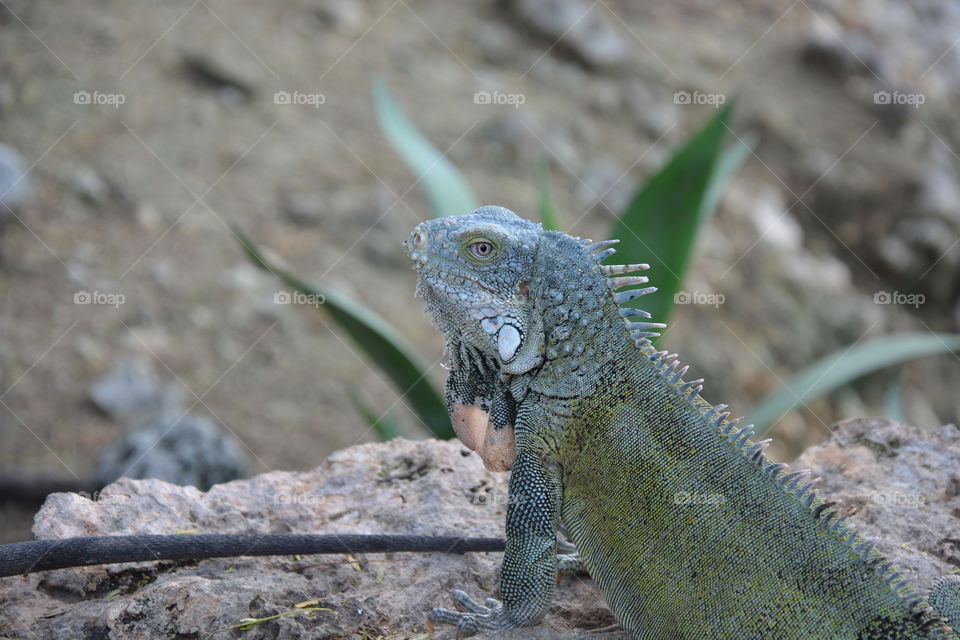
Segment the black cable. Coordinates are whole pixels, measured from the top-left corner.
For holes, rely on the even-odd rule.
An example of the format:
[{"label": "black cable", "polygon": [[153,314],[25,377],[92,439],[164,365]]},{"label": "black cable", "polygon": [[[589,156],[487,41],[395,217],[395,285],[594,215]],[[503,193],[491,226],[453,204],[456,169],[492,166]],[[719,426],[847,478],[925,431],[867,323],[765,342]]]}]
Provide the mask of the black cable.
[{"label": "black cable", "polygon": [[452,536],[299,534],[285,533],[281,534],[201,534],[97,536],[41,540],[0,545],[0,578],[54,569],[114,563],[165,560],[181,560],[244,556],[328,554],[335,553],[428,552],[460,553],[481,551],[496,552],[505,550],[505,540],[496,538],[464,538]]}]

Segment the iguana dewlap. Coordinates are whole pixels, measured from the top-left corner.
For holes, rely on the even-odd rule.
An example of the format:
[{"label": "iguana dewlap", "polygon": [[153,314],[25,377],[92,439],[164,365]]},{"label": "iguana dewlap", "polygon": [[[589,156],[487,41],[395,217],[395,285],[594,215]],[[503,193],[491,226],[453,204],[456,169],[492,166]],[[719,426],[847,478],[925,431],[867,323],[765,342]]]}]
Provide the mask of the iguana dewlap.
[{"label": "iguana dewlap", "polygon": [[512,424],[498,429],[491,423],[489,413],[477,403],[467,404],[451,401],[449,410],[451,420],[457,435],[466,446],[480,455],[486,467],[493,471],[507,471],[511,469],[515,453],[515,438]]},{"label": "iguana dewlap", "polygon": [[818,499],[802,473],[785,473],[785,467],[765,459],[766,442],[751,443],[752,430],[700,397],[701,381],[686,381],[675,357],[655,350],[648,338],[663,325],[647,322],[647,313],[620,305],[650,290],[633,288],[647,279],[628,275],[647,265],[600,265],[613,252],[609,242],[595,243],[541,228],[503,208],[487,206],[466,215],[428,221],[418,225],[405,244],[418,273],[417,290],[446,339],[450,370],[445,391],[451,418],[459,436],[493,470],[512,469],[506,526],[507,542],[500,582],[501,602],[488,598],[482,606],[458,590],[453,597],[465,612],[433,609],[431,620],[455,624],[464,635],[537,623],[552,598],[557,570],[577,564],[569,555],[557,557],[557,531],[562,525],[621,625],[637,640],[725,638],[820,640],[959,639],[947,624],[960,625],[960,579],[942,578],[927,599],[910,587],[872,545],[855,534],[832,504]]}]

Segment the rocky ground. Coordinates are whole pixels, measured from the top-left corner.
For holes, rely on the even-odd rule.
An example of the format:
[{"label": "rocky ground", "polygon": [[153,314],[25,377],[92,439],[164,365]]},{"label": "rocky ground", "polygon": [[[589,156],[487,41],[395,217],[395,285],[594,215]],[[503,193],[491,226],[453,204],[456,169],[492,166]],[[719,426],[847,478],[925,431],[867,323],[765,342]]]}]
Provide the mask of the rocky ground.
[{"label": "rocky ground", "polygon": [[[247,618],[264,618],[294,612],[256,624],[243,638],[426,638],[423,612],[448,600],[451,588],[464,588],[479,597],[494,596],[501,554],[473,553],[462,555],[396,553],[292,557],[214,559],[183,563],[135,563],[61,570],[0,579],[0,637],[22,640],[88,637],[135,638],[213,638]],[[155,480],[122,480],[106,488],[95,501],[76,494],[53,494],[38,514],[32,533],[38,538],[183,531],[252,533],[271,532],[379,533],[502,536],[507,494],[506,475],[485,471],[479,457],[455,442],[398,440],[387,444],[365,444],[337,452],[310,472],[276,472],[219,485],[205,493]],[[953,424],[927,431],[885,420],[853,420],[836,425],[829,440],[804,452],[797,464],[822,477],[820,493],[857,510],[850,520],[918,588],[925,591],[938,576],[960,569],[960,431]],[[532,629],[477,636],[487,638],[575,639],[614,622],[600,594],[589,578],[564,577],[544,623]],[[454,638],[453,629],[439,629],[434,638]],[[621,640],[622,631],[590,636]]]},{"label": "rocky ground", "polygon": [[[423,131],[465,172],[481,199],[533,215],[532,165],[541,150],[551,157],[555,196],[567,231],[600,238],[632,191],[723,100],[738,99],[735,136],[754,132],[759,142],[700,244],[688,291],[723,294],[724,304],[680,307],[665,342],[707,380],[705,395],[742,413],[797,368],[839,347],[890,330],[957,330],[960,251],[959,121],[953,106],[960,90],[960,12],[950,0],[868,3],[855,0],[635,3],[517,0],[492,3],[451,3],[435,0],[137,1],[104,0],[96,5],[10,0],[0,5],[0,123],[2,199],[0,210],[0,464],[5,469],[45,470],[83,479],[94,473],[97,454],[132,424],[91,404],[88,389],[119,361],[139,361],[182,396],[179,405],[235,436],[253,471],[311,468],[332,450],[372,438],[345,392],[351,389],[417,436],[421,428],[374,366],[360,358],[320,310],[273,303],[279,285],[247,264],[227,226],[236,223],[310,280],[343,288],[386,317],[416,345],[439,385],[442,340],[422,314],[399,243],[428,210],[422,194],[377,129],[369,95],[372,79],[381,76]],[[788,458],[819,439],[836,417],[882,413],[882,375],[781,421],[774,456]],[[958,360],[946,357],[910,364],[902,371],[910,422],[930,428],[958,418]],[[29,512],[6,511],[5,539],[26,537]],[[478,91],[501,97],[482,105]]]}]

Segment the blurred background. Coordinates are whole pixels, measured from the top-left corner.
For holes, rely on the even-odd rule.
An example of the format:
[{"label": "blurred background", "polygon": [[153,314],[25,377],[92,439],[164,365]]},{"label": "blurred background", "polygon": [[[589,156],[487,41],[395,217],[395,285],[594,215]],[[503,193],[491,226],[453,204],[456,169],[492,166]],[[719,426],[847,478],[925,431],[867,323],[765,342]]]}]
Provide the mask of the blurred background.
[{"label": "blurred background", "polygon": [[[399,246],[414,225],[431,215],[422,187],[379,129],[371,88],[380,77],[414,125],[465,175],[478,199],[536,219],[535,159],[546,155],[560,228],[602,240],[639,186],[723,105],[737,101],[728,139],[756,141],[698,238],[664,344],[706,381],[703,395],[741,415],[812,361],[890,333],[960,331],[960,111],[960,5],[950,0],[790,0],[636,2],[551,0],[455,3],[438,0],[208,0],[61,2],[6,0],[0,2],[0,320],[0,467],[6,475],[42,474],[82,487],[103,470],[106,447],[117,462],[138,448],[114,446],[133,427],[146,427],[149,450],[179,421],[195,424],[191,445],[219,455],[238,473],[312,468],[333,450],[377,438],[350,398],[355,395],[411,438],[427,435],[401,394],[317,304],[288,304],[279,281],[250,263],[229,227],[236,224],[278,262],[315,285],[335,287],[378,313],[410,342],[437,387],[442,384],[443,340],[413,297],[414,275]],[[898,411],[907,422],[929,427],[958,420],[960,359],[951,354],[918,359],[867,376],[778,419],[772,457],[787,461],[824,436],[832,420]],[[32,507],[6,504],[2,540],[27,539]]]}]

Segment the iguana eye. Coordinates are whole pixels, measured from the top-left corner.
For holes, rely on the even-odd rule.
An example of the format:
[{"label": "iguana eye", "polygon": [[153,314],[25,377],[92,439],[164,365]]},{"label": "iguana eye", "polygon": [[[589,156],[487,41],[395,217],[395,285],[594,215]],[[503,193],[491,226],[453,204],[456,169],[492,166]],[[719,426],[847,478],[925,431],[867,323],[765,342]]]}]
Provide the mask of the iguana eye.
[{"label": "iguana eye", "polygon": [[485,240],[478,240],[468,245],[468,250],[473,257],[483,260],[489,258],[494,255],[496,247],[492,242]]}]

